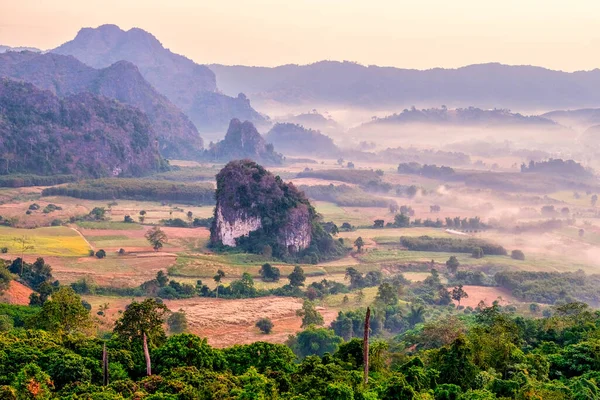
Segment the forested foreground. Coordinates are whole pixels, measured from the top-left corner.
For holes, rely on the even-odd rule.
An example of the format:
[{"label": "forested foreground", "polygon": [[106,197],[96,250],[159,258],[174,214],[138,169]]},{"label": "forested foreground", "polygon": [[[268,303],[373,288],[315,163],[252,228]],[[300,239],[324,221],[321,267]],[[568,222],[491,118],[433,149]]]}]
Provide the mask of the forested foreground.
[{"label": "forested foreground", "polygon": [[161,302],[153,299],[131,303],[116,321],[113,332],[102,337],[94,337],[94,321],[85,305],[71,288],[61,288],[39,307],[22,307],[3,305],[0,338],[0,398],[5,399],[421,399],[450,400],[512,398],[521,399],[600,399],[600,314],[581,303],[570,303],[554,307],[550,316],[537,319],[524,318],[508,312],[496,304],[489,307],[481,306],[469,315],[452,316],[422,324],[396,337],[370,341],[368,382],[364,378],[363,339],[344,341],[329,329],[312,326],[290,338],[285,345],[259,342],[222,349],[211,348],[203,338],[185,333],[166,336],[163,321],[176,313],[170,313]]}]

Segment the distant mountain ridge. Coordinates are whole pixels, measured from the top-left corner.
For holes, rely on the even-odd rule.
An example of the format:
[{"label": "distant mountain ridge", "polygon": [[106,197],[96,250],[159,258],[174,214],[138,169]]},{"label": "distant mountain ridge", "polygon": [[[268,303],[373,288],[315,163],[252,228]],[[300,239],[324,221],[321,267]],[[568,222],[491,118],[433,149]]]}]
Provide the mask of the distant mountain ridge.
[{"label": "distant mountain ridge", "polygon": [[95,69],[82,63],[73,57],[50,53],[42,54],[30,52],[8,52],[0,55],[0,75],[29,82],[42,89],[49,90],[60,97],[86,92],[104,96],[138,108],[147,114],[158,137],[161,154],[169,158],[199,158],[203,148],[203,142],[195,127],[187,117],[165,97],[159,93],[144,79],[135,65],[125,61],[120,61],[103,69]]},{"label": "distant mountain ridge", "polygon": [[8,51],[17,52],[26,51],[37,52],[41,52],[41,50],[33,47],[13,47],[4,45],[0,45],[0,53],[3,53]]},{"label": "distant mountain ridge", "polygon": [[257,123],[265,123],[265,118],[253,109],[245,96],[229,97],[218,92],[214,73],[206,66],[197,64],[191,60],[164,48],[160,41],[151,34],[139,28],[135,28],[125,31],[114,25],[103,25],[97,28],[82,28],[75,38],[51,51],[58,54],[70,55],[95,68],[104,68],[118,61],[125,60],[136,65],[146,80],[187,114],[200,131],[223,130],[231,119],[235,117]]},{"label": "distant mountain ridge", "polygon": [[61,99],[48,90],[42,90],[29,83],[0,78],[0,174],[23,173],[43,175],[70,174],[82,177],[127,176],[138,176],[158,171],[165,166],[156,145],[156,136],[146,115],[138,109],[108,98],[87,93],[81,93]]},{"label": "distant mountain ridge", "polygon": [[415,70],[390,67],[366,66],[350,62],[322,61],[307,65],[286,65],[275,67],[228,66],[216,64],[208,65],[216,74],[219,87],[226,93],[243,91],[257,103],[277,102],[288,105],[343,105],[373,109],[406,107],[414,104],[423,107],[446,105],[453,108],[474,105],[481,108],[516,108],[532,110],[600,106],[600,69],[569,73],[531,66],[512,66],[495,63],[472,65],[455,69],[443,69]]}]

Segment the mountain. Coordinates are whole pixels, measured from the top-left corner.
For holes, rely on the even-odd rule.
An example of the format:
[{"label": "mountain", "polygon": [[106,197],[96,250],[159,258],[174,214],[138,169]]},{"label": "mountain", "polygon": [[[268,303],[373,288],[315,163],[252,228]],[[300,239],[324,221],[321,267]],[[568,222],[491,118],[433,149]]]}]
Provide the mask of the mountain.
[{"label": "mountain", "polygon": [[339,150],[331,138],[315,130],[307,129],[300,125],[289,123],[276,123],[270,131],[265,136],[266,141],[274,145],[277,150],[289,155],[319,155],[323,156],[336,157],[339,152]]},{"label": "mountain", "polygon": [[588,109],[565,110],[559,110],[546,113],[541,116],[543,117],[552,120],[564,126],[571,126],[586,129],[600,124],[600,108],[586,108]]},{"label": "mountain", "polygon": [[156,136],[146,115],[137,109],[107,98],[86,93],[82,93],[61,99],[49,91],[39,89],[32,84],[0,78],[0,173],[28,173],[41,175],[70,174],[85,177],[124,176],[139,176],[159,170],[164,164],[156,145]]},{"label": "mountain", "polygon": [[121,102],[138,108],[146,113],[158,137],[160,151],[164,157],[191,159],[199,157],[204,144],[192,122],[173,104],[164,96],[157,92],[143,77],[136,66],[126,61],[119,61],[103,69],[95,69],[84,64],[73,57],[50,53],[42,54],[30,52],[8,52],[0,55],[0,76],[31,82],[39,88],[49,90],[60,97],[87,92],[115,99]]},{"label": "mountain", "polygon": [[114,25],[103,25],[97,28],[82,28],[75,38],[51,51],[59,54],[72,55],[86,64],[96,68],[104,68],[118,61],[125,60],[136,65],[146,80],[187,114],[200,131],[207,131],[224,129],[230,119],[235,117],[257,123],[265,123],[265,118],[253,109],[245,96],[230,97],[218,92],[214,73],[206,66],[197,64],[184,56],[176,54],[167,49],[151,34],[141,29],[135,28],[125,31]]},{"label": "mountain", "polygon": [[274,121],[289,123],[298,124],[308,128],[321,131],[326,133],[330,132],[335,133],[343,132],[343,128],[334,120],[331,117],[327,118],[324,115],[313,110],[313,112],[297,114],[298,115],[290,115],[278,118]]},{"label": "mountain", "polygon": [[27,51],[36,52],[41,52],[41,50],[36,48],[30,47],[13,47],[2,45],[0,45],[0,53],[3,53],[8,51],[15,52]]},{"label": "mountain", "polygon": [[236,159],[250,159],[257,162],[261,162],[269,164],[281,164],[283,160],[281,154],[275,152],[273,145],[267,143],[252,123],[248,121],[242,122],[237,119],[232,119],[224,139],[211,146],[207,151],[206,156],[209,160],[225,162]]},{"label": "mountain", "polygon": [[495,63],[472,65],[455,69],[410,70],[390,67],[366,66],[349,62],[323,61],[308,65],[287,65],[276,67],[258,67],[211,65],[221,88],[226,93],[244,92],[258,104],[268,104],[274,102],[286,105],[341,105],[380,110],[409,106],[415,104],[425,107],[437,106],[444,104],[451,108],[473,105],[483,108],[516,108],[529,110],[552,109],[567,107],[588,107],[600,105],[600,69],[570,73],[531,66],[511,66]]}]

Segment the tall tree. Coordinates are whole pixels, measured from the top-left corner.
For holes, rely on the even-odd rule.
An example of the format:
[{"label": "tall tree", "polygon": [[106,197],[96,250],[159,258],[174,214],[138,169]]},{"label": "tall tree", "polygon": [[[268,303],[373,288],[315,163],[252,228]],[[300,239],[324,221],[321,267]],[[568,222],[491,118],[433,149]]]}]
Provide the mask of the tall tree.
[{"label": "tall tree", "polygon": [[302,317],[302,323],[301,327],[303,328],[307,327],[311,325],[323,325],[324,321],[322,316],[316,309],[313,303],[308,300],[304,300],[302,308],[296,312],[298,316]]},{"label": "tall tree", "polygon": [[304,286],[304,281],[305,283],[306,278],[304,274],[304,270],[299,266],[295,266],[293,271],[288,277],[291,286],[296,287]]},{"label": "tall tree", "polygon": [[467,293],[463,290],[463,285],[459,285],[455,287],[454,287],[452,291],[452,299],[458,302],[459,307],[460,306],[461,300],[469,297]]},{"label": "tall tree", "polygon": [[362,252],[362,248],[364,247],[364,239],[363,241],[362,237],[359,237],[355,240],[354,245],[356,246],[359,253]]},{"label": "tall tree", "polygon": [[364,384],[367,385],[368,384],[369,362],[369,340],[370,318],[370,309],[371,308],[367,307],[365,319],[364,324],[363,350],[363,361],[364,365],[363,378]]},{"label": "tall tree", "polygon": [[217,273],[213,278],[216,283],[216,296],[218,299],[218,291],[220,284],[222,280],[225,276],[225,273],[220,268],[217,272]]}]

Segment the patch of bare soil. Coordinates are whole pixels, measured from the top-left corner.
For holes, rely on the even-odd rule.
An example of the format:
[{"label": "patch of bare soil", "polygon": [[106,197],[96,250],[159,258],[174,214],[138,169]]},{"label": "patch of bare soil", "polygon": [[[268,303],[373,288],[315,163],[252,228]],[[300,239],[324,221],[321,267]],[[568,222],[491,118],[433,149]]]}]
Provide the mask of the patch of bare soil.
[{"label": "patch of bare soil", "polygon": [[[190,332],[206,337],[211,345],[217,347],[226,347],[235,344],[245,344],[257,341],[266,341],[276,343],[284,343],[289,336],[301,330],[301,318],[296,315],[296,311],[302,307],[302,299],[280,297],[266,297],[253,299],[238,299],[234,300],[201,298],[182,300],[164,301],[173,312],[181,309],[186,312]],[[274,324],[273,332],[268,335],[262,334],[255,326],[256,321],[266,317],[270,318]],[[337,315],[337,311],[316,307],[322,314],[327,326]]]},{"label": "patch of bare soil", "polygon": [[[477,286],[463,286],[463,290],[467,293],[469,297],[461,300],[461,305],[467,307],[469,306],[475,308],[482,300],[488,307],[495,301],[499,299],[500,305],[505,305],[520,302],[507,290],[502,288]],[[458,301],[454,303],[458,306]]]},{"label": "patch of bare soil", "polygon": [[0,295],[0,302],[18,305],[29,305],[29,297],[33,291],[26,286],[14,280],[9,283],[9,288]]}]

